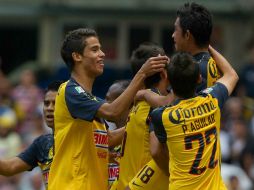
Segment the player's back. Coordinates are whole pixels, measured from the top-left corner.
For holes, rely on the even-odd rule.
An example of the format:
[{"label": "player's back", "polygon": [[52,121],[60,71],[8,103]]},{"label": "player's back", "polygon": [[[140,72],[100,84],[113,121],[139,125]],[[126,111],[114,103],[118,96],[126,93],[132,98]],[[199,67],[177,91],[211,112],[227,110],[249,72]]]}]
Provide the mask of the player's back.
[{"label": "player's back", "polygon": [[122,146],[122,156],[120,160],[120,170],[117,188],[119,190],[125,189],[129,182],[136,174],[147,162],[151,160],[151,156],[149,146],[149,133],[148,120],[148,116],[151,110],[151,108],[145,101],[141,101],[132,107],[129,116],[128,121],[126,125],[126,131]]},{"label": "player's back", "polygon": [[151,118],[157,117],[162,118],[162,124],[165,128],[167,143],[169,149],[170,163],[170,190],[174,190],[179,189],[183,190],[196,189],[209,190],[226,189],[221,178],[220,169],[220,142],[219,138],[220,128],[220,110],[217,99],[214,98],[210,95],[206,95],[202,96],[198,96],[191,99],[178,101],[174,106],[165,108],[159,108]]}]

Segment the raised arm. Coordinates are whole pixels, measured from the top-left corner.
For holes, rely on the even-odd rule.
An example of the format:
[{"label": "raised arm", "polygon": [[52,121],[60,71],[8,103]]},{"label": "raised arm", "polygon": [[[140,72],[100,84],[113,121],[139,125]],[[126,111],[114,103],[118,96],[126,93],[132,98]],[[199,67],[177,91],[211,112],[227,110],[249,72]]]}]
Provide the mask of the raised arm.
[{"label": "raised arm", "polygon": [[218,52],[213,48],[210,45],[209,47],[209,51],[214,59],[219,69],[222,73],[223,76],[217,81],[225,85],[228,91],[229,95],[231,95],[231,94],[234,89],[239,78],[236,72],[227,60]]},{"label": "raised arm", "polygon": [[104,103],[98,110],[96,116],[101,117],[106,119],[115,120],[130,106],[134,99],[134,97],[139,89],[143,86],[143,82],[145,78],[157,72],[161,72],[165,67],[165,64],[167,64],[168,60],[167,56],[161,56],[159,57],[153,57],[149,58],[146,62],[137,73],[134,77],[127,89],[115,100],[111,103]]},{"label": "raised arm", "polygon": [[32,167],[25,162],[19,158],[18,157],[14,157],[14,158],[7,159],[5,160],[1,159],[0,162],[0,175],[7,176],[12,176],[19,173],[26,171],[31,169]]},{"label": "raised arm", "polygon": [[171,102],[172,102],[173,98],[174,98],[172,93],[169,93],[167,96],[159,95],[155,93],[150,90],[146,89],[147,90],[142,90],[138,91],[137,95],[136,96],[136,101],[141,100],[145,100],[150,106],[154,108],[167,105],[168,104]]}]

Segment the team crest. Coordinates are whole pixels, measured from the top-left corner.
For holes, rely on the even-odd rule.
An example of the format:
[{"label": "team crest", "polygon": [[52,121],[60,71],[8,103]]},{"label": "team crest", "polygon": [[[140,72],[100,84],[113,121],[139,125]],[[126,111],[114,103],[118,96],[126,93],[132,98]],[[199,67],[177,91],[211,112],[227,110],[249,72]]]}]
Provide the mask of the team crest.
[{"label": "team crest", "polygon": [[53,159],[53,147],[51,147],[49,151],[48,156],[49,159]]}]

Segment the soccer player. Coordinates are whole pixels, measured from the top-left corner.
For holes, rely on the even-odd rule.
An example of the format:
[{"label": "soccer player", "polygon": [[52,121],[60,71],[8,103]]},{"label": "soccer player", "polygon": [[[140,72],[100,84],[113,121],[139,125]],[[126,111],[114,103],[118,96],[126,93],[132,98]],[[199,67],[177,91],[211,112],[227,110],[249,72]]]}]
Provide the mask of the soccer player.
[{"label": "soccer player", "polygon": [[[114,101],[115,99],[121,95],[128,86],[130,82],[129,80],[117,80],[110,86],[106,94],[106,98],[105,96],[106,101],[110,103]],[[122,127],[126,124],[126,120],[128,116],[129,110],[130,109],[126,109],[125,113],[121,115],[121,117],[117,120],[113,122],[107,121],[106,124],[107,125],[109,130],[113,130],[118,129]]]},{"label": "soccer player", "polygon": [[[199,65],[202,78],[197,88],[197,92],[213,85],[220,76],[217,66],[213,58],[209,53],[208,49],[212,32],[213,25],[212,22],[212,16],[210,12],[203,6],[195,3],[187,3],[180,7],[177,11],[177,16],[174,25],[174,32],[171,37],[174,39],[175,47],[176,51],[184,51],[189,53],[193,56],[195,60]],[[160,96],[162,97],[152,98],[156,96],[153,96],[150,92],[141,91],[139,93],[139,97],[142,98],[144,97],[153,107],[162,106],[168,104],[172,99],[172,94],[170,94],[166,97]]]},{"label": "soccer player", "polygon": [[[119,173],[119,165],[120,151],[121,147],[120,145],[122,141],[124,135],[125,129],[124,125],[126,124],[127,116],[128,118],[129,109],[125,109],[127,110],[114,122],[107,121],[105,122],[107,129],[108,127],[109,148],[109,180],[108,178],[109,183],[109,187],[110,189],[114,181],[118,179]],[[107,102],[113,102],[116,98],[120,96],[128,86],[130,82],[129,80],[117,80],[110,86],[106,94],[106,98],[105,98]]]},{"label": "soccer player", "polygon": [[197,91],[199,91],[213,85],[220,76],[217,68],[215,62],[211,56],[208,51],[213,26],[212,21],[212,16],[210,12],[203,6],[195,3],[187,3],[177,11],[177,17],[174,25],[175,29],[172,37],[175,43],[175,47],[177,51],[182,51],[189,52],[194,58],[199,65],[202,77],[202,81],[199,85]]},{"label": "soccer player", "polygon": [[66,35],[61,48],[61,56],[71,72],[71,78],[60,87],[56,100],[55,111],[54,115],[55,119],[55,153],[49,176],[49,190],[54,190],[59,189],[63,190],[67,189],[80,190],[106,190],[108,187],[108,141],[107,132],[102,118],[114,121],[130,106],[137,91],[141,88],[146,77],[163,70],[168,60],[167,56],[154,57],[149,59],[137,73],[126,90],[115,100],[110,104],[92,94],[92,89],[94,81],[97,77],[103,73],[105,55],[101,49],[101,45],[98,37],[96,33],[93,29],[85,28],[81,28],[72,31]]},{"label": "soccer player", "polygon": [[[200,71],[202,78],[196,90],[198,92],[201,90],[214,84],[216,80],[220,77],[217,67],[213,58],[209,53],[208,49],[210,41],[212,30],[212,17],[210,12],[204,7],[195,3],[185,3],[177,12],[177,17],[174,25],[175,29],[172,38],[174,39],[176,51],[184,51],[188,52],[193,55],[200,68]],[[159,96],[146,90],[143,90],[138,93],[138,99],[144,99],[153,107],[163,106],[169,104],[173,99],[172,93],[170,93],[166,96]],[[153,159],[150,163],[149,162],[131,182],[137,181],[138,176],[146,175],[146,171],[144,168],[149,168],[152,170],[156,170],[155,165]],[[153,148],[161,145],[157,145],[157,141],[155,139]],[[152,154],[157,151],[151,150]],[[168,151],[163,149],[162,149],[164,151]]]},{"label": "soccer player", "polygon": [[[149,104],[144,101],[139,101],[134,104],[130,112],[126,128],[125,136],[122,145],[122,150],[120,162],[120,169],[119,178],[116,186],[115,183],[111,189],[124,190],[132,179],[138,172],[147,162],[151,160],[150,145],[150,140],[149,123],[148,116],[152,109]],[[132,70],[135,75],[142,66],[150,57],[157,56],[165,55],[164,50],[160,47],[154,44],[150,43],[145,43],[140,45],[137,49],[133,51],[130,62],[131,62]],[[166,72],[164,69],[161,73],[157,73],[145,79],[144,83],[146,89],[148,89],[154,93],[163,95],[167,94],[167,90],[168,82]],[[146,184],[152,182],[146,176],[142,177],[141,175],[141,182],[145,180]],[[128,186],[140,187],[140,183],[136,182],[137,183],[132,183]],[[152,171],[154,176],[159,175],[163,172],[160,170],[156,172]],[[166,184],[166,190],[167,188],[167,182]]]},{"label": "soccer player", "polygon": [[[195,189],[197,190],[226,189],[221,177],[220,166],[221,164],[220,137],[220,119],[221,115],[220,111],[224,103],[233,90],[238,80],[238,76],[234,70],[226,60],[217,52],[210,47],[211,52],[219,67],[223,75],[213,86],[202,91],[197,96],[195,93],[199,80],[201,80],[200,69],[189,53],[178,53],[172,57],[171,62],[168,66],[167,70],[169,81],[172,87],[174,96],[174,100],[170,105],[156,109],[151,114],[151,120],[156,134],[162,146],[168,148],[169,163],[169,167],[165,168],[165,172],[170,172],[170,184],[169,186],[170,190],[184,190]],[[162,156],[166,156],[160,151],[158,151],[158,156],[153,158],[161,165],[161,169],[166,164],[156,159]]]},{"label": "soccer player", "polygon": [[[16,157],[4,160],[0,160],[0,174],[6,176],[11,176],[25,171],[29,171],[38,166],[41,168],[43,174],[44,182],[47,189],[48,181],[48,176],[51,164],[53,157],[53,145],[54,141],[53,134],[48,134],[37,137],[33,142],[25,151],[21,153]],[[58,89],[61,84],[58,80],[50,84],[46,90],[43,107],[43,112],[44,118],[48,127],[52,129],[54,128],[54,117],[53,112],[54,114],[55,99]]]}]

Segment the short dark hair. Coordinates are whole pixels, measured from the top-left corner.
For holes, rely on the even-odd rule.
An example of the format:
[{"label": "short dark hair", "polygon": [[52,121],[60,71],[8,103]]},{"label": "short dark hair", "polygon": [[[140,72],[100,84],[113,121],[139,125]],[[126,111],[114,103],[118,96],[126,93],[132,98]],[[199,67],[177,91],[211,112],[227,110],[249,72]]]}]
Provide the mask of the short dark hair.
[{"label": "short dark hair", "polygon": [[167,67],[167,72],[169,81],[173,90],[176,95],[182,98],[189,98],[193,96],[195,92],[198,82],[199,74],[200,76],[199,70],[199,66],[194,60],[192,56],[188,53],[183,52],[179,52],[172,56],[170,63]]},{"label": "short dark hair", "polygon": [[212,16],[210,12],[204,6],[194,3],[185,3],[184,6],[180,7],[177,12],[177,16],[179,19],[181,28],[182,28],[183,33],[184,35],[188,29],[193,36],[196,43],[199,47],[204,47],[208,45],[209,45],[212,32],[213,25],[212,22]]},{"label": "short dark hair", "polygon": [[60,86],[64,81],[59,81],[61,80],[57,81],[53,81],[50,83],[49,84],[46,89],[45,92],[45,94],[50,91],[56,91],[57,92]]},{"label": "short dark hair", "polygon": [[119,97],[126,89],[129,85],[130,84],[130,80],[117,80],[115,81],[114,81],[112,85],[108,88],[108,90],[106,94],[106,99],[107,101],[107,96],[110,91],[112,91],[112,87],[116,85],[117,85],[118,89],[117,87],[117,91],[113,92],[115,93],[115,98]]},{"label": "short dark hair", "polygon": [[75,52],[82,54],[84,49],[86,45],[86,39],[89,37],[98,37],[98,36],[95,30],[88,28],[81,28],[71,31],[66,35],[61,48],[61,56],[68,68],[71,70],[73,69],[74,63],[72,56],[72,53]]},{"label": "short dark hair", "polygon": [[111,86],[115,85],[115,84],[119,85],[120,88],[121,86],[122,92],[121,93],[129,86],[130,82],[130,80],[116,80],[116,82],[115,80]]},{"label": "short dark hair", "polygon": [[[165,52],[163,48],[154,43],[150,42],[145,42],[141,44],[140,44],[138,48],[133,51],[132,54],[130,61],[132,69],[133,74],[135,75],[146,61],[151,57],[155,57],[159,55],[165,55]],[[144,82],[146,88],[150,88],[155,84],[156,84],[161,80],[160,73],[156,73],[156,74],[146,78]]]}]

